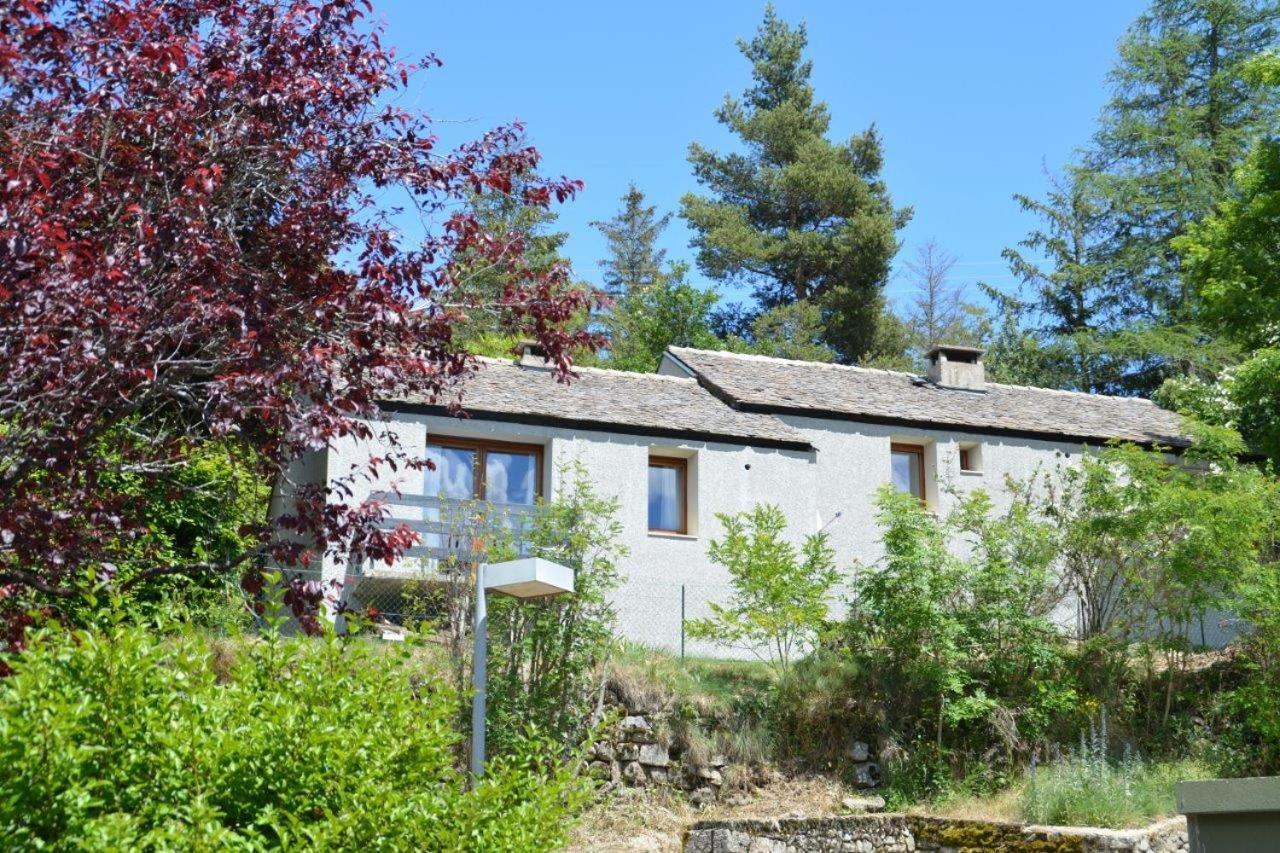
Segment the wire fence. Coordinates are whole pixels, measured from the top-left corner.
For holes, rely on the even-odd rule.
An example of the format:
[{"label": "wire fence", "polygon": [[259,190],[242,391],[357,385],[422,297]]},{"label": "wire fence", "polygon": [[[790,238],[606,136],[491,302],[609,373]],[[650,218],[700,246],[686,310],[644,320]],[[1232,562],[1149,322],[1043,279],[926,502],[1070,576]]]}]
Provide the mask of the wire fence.
[{"label": "wire fence", "polygon": [[733,647],[690,636],[690,622],[712,616],[711,603],[726,604],[730,593],[725,585],[702,582],[675,583],[635,579],[622,584],[611,596],[618,623],[619,634],[628,641],[663,650],[681,657],[756,658],[750,649]]}]

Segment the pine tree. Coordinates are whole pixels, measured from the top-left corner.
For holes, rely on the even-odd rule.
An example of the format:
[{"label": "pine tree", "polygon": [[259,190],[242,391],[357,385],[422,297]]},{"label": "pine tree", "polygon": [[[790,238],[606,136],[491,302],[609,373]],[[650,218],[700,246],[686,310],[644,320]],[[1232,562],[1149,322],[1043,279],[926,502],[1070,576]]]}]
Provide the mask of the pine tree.
[{"label": "pine tree", "polygon": [[671,216],[670,212],[657,218],[655,206],[644,205],[645,195],[632,183],[622,197],[623,209],[608,221],[595,221],[590,224],[601,232],[607,240],[608,254],[600,263],[605,291],[615,296],[621,296],[635,290],[653,285],[662,274],[665,251],[657,248],[656,242],[669,223]]},{"label": "pine tree", "polygon": [[840,144],[826,139],[831,120],[825,103],[815,101],[810,79],[812,64],[803,57],[808,38],[804,26],[791,27],[769,6],[760,29],[750,42],[739,41],[739,49],[752,64],[753,85],[739,99],[727,96],[715,116],[742,141],[745,151],[719,155],[694,142],[690,147],[690,163],[708,195],[688,194],[681,210],[692,229],[700,268],[713,279],[751,286],[761,311],[808,300],[821,311],[824,340],[845,361],[856,361],[872,348],[884,303],[882,291],[898,246],[896,232],[909,220],[910,210],[894,208],[880,174],[882,163],[881,143],[874,126]]}]

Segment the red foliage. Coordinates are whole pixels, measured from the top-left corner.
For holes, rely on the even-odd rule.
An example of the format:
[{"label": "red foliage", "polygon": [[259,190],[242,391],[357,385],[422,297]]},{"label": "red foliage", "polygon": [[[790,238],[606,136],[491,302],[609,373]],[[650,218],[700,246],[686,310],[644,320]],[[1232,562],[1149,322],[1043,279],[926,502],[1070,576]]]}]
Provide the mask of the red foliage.
[{"label": "red foliage", "polygon": [[[140,508],[103,481],[109,471],[160,479],[181,463],[184,441],[229,435],[260,450],[264,476],[274,476],[299,454],[324,448],[342,437],[375,438],[377,400],[409,391],[451,401],[475,363],[452,345],[452,331],[476,305],[469,303],[458,258],[480,259],[508,275],[497,309],[508,328],[539,338],[565,379],[572,347],[596,343],[588,333],[563,330],[596,296],[571,286],[565,269],[530,270],[518,235],[487,233],[460,203],[474,193],[516,193],[524,204],[541,208],[574,195],[579,182],[538,178],[536,151],[520,147],[520,127],[504,127],[454,151],[440,151],[428,118],[389,105],[417,69],[398,62],[365,19],[370,5],[356,0],[5,0],[0,6],[0,510],[0,583],[38,589],[48,596],[73,596],[114,583],[112,560],[128,542],[146,544]],[[353,559],[393,557],[411,543],[406,530],[383,531],[381,508],[347,500],[350,479],[304,494],[298,512],[283,522],[294,537],[262,528],[256,555],[305,562],[325,551]],[[410,241],[395,228],[384,199],[404,199],[427,235]],[[413,449],[394,448],[374,465],[412,465]],[[226,565],[158,566],[146,575],[225,569]],[[124,427],[137,439],[106,449],[104,440]],[[293,600],[314,597],[299,587]]]}]

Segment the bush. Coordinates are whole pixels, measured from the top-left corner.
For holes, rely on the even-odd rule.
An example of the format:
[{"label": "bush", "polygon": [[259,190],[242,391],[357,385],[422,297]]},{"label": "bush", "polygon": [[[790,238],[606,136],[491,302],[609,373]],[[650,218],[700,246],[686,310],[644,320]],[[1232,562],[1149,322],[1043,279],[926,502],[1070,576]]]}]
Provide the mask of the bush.
[{"label": "bush", "polygon": [[[617,499],[598,494],[581,462],[574,462],[559,469],[560,494],[539,508],[524,543],[531,552],[574,569],[574,594],[527,602],[491,596],[489,607],[489,724],[495,735],[491,742],[496,753],[507,749],[507,735],[517,732],[526,720],[538,720],[548,735],[573,748],[585,740],[591,711],[599,697],[602,666],[614,648],[615,615],[608,596],[621,580],[618,565],[628,552],[622,543]],[[516,557],[516,551],[501,552],[509,543],[495,542],[492,560]]]},{"label": "bush", "polygon": [[688,635],[742,648],[773,664],[781,675],[787,671],[793,657],[812,645],[828,614],[828,598],[839,577],[825,531],[806,536],[799,549],[786,539],[787,519],[776,505],[758,504],[750,511],[737,514],[716,514],[725,531],[723,539],[711,541],[708,553],[711,560],[727,568],[734,592],[728,605],[710,603],[711,616],[687,622]]},{"label": "bush", "polygon": [[879,520],[884,530],[885,557],[880,565],[859,573],[840,651],[858,665],[854,695],[861,696],[887,728],[884,734],[908,754],[919,753],[928,741],[931,765],[951,754],[961,761],[977,757],[985,764],[998,757],[1008,764],[1046,740],[1061,717],[1076,706],[1075,684],[1063,676],[1067,645],[1048,617],[1055,603],[1050,567],[1053,556],[1046,526],[1032,519],[1024,502],[996,514],[986,493],[976,492],[960,502],[948,518],[938,519],[913,497],[886,488],[879,497]]},{"label": "bush", "polygon": [[492,764],[474,792],[459,767],[458,698],[436,671],[406,649],[333,638],[231,642],[188,635],[164,640],[123,623],[97,633],[51,629],[34,632],[26,652],[7,658],[14,674],[0,681],[0,758],[6,770],[0,785],[0,824],[8,847],[24,848],[56,843],[66,849],[175,849],[201,844],[250,848],[483,850],[492,849],[551,850],[564,840],[568,813],[581,802],[582,786],[534,735]]}]

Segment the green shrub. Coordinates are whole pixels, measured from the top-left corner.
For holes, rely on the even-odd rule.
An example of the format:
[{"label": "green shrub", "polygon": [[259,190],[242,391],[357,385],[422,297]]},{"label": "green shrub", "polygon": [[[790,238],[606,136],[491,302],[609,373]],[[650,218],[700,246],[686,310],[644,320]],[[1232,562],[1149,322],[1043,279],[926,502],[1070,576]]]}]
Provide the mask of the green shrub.
[{"label": "green shrub", "polygon": [[[587,738],[587,723],[600,692],[600,673],[614,646],[615,615],[608,596],[621,580],[618,565],[628,552],[622,542],[617,499],[601,495],[592,484],[583,465],[578,461],[559,468],[560,494],[538,509],[524,543],[533,553],[574,569],[574,593],[530,602],[491,596],[489,607],[489,726],[495,733],[492,743],[495,752],[505,751],[509,734],[519,732],[525,720],[538,720],[548,735],[573,748]],[[515,551],[501,552],[510,543],[494,542],[493,561],[516,556]]]},{"label": "green shrub", "polygon": [[806,536],[799,549],[786,538],[787,520],[777,505],[757,504],[752,510],[736,514],[716,514],[724,529],[724,537],[709,544],[708,557],[728,570],[733,593],[728,604],[710,603],[710,617],[688,621],[686,630],[691,638],[706,639],[745,649],[776,666],[780,675],[787,671],[794,655],[801,654],[812,644],[827,617],[829,596],[839,577],[825,531]]},{"label": "green shrub", "polygon": [[[1033,519],[1024,501],[996,513],[988,496],[979,490],[962,499],[948,517],[939,519],[912,496],[886,488],[880,493],[878,520],[884,530],[885,557],[880,564],[859,573],[847,623],[834,651],[853,662],[850,694],[859,697],[866,718],[882,721],[882,737],[899,745],[907,756],[928,754],[931,769],[954,757],[958,776],[969,776],[966,760],[1014,762],[1044,740],[1078,702],[1074,683],[1064,675],[1068,645],[1048,617],[1055,603],[1050,568],[1053,556],[1047,525]],[[937,775],[932,769],[920,777],[928,780]]]},{"label": "green shrub", "polygon": [[8,657],[14,675],[0,681],[0,828],[10,849],[55,844],[64,849],[188,849],[197,844],[246,848],[492,850],[553,848],[564,840],[568,812],[581,802],[583,784],[534,737],[490,764],[482,783],[472,792],[459,766],[458,699],[441,676],[411,651],[331,637],[317,639],[209,640],[201,636],[159,638],[138,628],[119,625],[96,632],[36,631],[26,652]]}]

